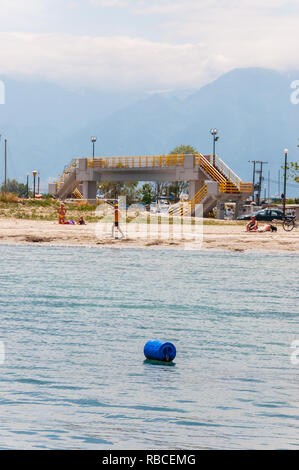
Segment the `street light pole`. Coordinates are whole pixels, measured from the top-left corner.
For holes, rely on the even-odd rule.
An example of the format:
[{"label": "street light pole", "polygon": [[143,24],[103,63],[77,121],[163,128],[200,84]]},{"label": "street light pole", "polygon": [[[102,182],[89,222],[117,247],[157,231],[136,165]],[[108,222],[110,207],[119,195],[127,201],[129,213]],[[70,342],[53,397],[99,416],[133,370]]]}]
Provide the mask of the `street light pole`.
[{"label": "street light pole", "polygon": [[93,136],[91,137],[91,141],[93,145],[93,159],[95,156],[95,142],[97,141],[97,137]]},{"label": "street light pole", "polygon": [[33,197],[35,200],[35,193],[36,183],[36,179],[37,171],[35,170],[31,173],[33,173]]},{"label": "street light pole", "polygon": [[286,205],[286,189],[287,171],[287,165],[288,149],[285,149],[284,152],[285,156],[284,173],[284,185],[283,202],[283,216],[285,219]]},{"label": "street light pole", "polygon": [[37,193],[40,194],[40,172],[38,172],[38,188]]},{"label": "street light pole", "polygon": [[26,191],[26,196],[28,200],[29,197],[29,173],[26,174],[27,178]]},{"label": "street light pole", "polygon": [[218,132],[219,131],[215,128],[214,128],[210,130],[211,136],[212,134],[213,142],[213,166],[215,166],[215,159],[216,155],[215,150],[216,143],[219,139],[219,136],[217,136]]}]

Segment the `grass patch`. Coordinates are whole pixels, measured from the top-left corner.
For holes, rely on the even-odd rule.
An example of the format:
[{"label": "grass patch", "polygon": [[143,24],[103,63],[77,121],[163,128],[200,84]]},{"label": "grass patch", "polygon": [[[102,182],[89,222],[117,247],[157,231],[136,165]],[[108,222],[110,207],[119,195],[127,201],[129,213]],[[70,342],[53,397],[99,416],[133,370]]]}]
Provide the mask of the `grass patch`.
[{"label": "grass patch", "polygon": [[[20,199],[14,194],[6,193],[8,194],[0,193],[0,218],[12,218],[28,220],[36,220],[55,221],[58,219],[57,212],[60,202],[53,199]],[[189,225],[224,225],[245,225],[247,221],[233,221],[204,218],[203,220],[191,218],[183,219],[179,217],[169,217],[151,213],[141,213],[135,210],[128,210],[127,212],[121,211],[121,215],[120,224],[126,216],[126,223],[146,224],[151,223],[165,225],[176,225],[180,224]],[[108,223],[113,222],[114,218],[113,209],[103,205],[103,210],[96,213],[99,204],[91,204],[81,201],[68,202],[65,204],[67,209],[66,220],[72,220],[77,221],[82,214],[87,223],[95,223],[103,219]]]}]

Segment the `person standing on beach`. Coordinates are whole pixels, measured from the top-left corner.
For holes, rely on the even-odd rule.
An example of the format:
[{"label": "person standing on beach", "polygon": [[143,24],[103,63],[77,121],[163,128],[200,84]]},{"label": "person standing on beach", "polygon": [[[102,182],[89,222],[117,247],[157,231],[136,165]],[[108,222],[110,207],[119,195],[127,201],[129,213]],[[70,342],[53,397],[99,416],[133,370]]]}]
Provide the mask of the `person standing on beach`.
[{"label": "person standing on beach", "polygon": [[64,204],[62,202],[58,210],[58,223],[60,224],[64,224],[65,222],[66,209]]},{"label": "person standing on beach", "polygon": [[114,236],[115,229],[116,227],[118,231],[121,235],[121,238],[124,238],[125,236],[122,231],[119,225],[119,207],[117,202],[114,206],[114,222],[112,226],[112,238],[114,238],[118,239],[119,238]]}]

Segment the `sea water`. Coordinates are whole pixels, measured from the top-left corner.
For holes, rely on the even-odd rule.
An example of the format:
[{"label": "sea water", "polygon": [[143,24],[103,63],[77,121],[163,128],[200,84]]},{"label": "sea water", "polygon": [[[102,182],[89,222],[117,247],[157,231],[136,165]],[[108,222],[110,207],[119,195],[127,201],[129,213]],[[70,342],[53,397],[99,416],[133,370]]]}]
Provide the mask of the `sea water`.
[{"label": "sea water", "polygon": [[[190,251],[166,249],[123,249],[26,246],[0,246],[0,310],[1,320],[0,339],[5,347],[5,358],[0,366],[0,449],[111,449],[115,448],[186,449],[299,448],[299,364],[290,345],[299,338],[298,319],[298,254],[291,253]],[[177,354],[174,367],[144,363],[143,346],[148,339],[168,340],[176,344]]]}]

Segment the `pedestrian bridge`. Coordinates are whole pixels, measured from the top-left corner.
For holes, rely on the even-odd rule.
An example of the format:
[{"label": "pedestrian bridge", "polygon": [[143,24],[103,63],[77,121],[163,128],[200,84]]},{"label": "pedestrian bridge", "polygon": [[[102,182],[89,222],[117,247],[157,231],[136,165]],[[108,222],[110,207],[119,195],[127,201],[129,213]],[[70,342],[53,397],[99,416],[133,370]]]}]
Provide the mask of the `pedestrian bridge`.
[{"label": "pedestrian bridge", "polygon": [[[190,154],[145,156],[113,157],[81,158],[73,160],[64,171],[56,183],[49,183],[49,193],[60,199],[65,199],[71,197],[81,198],[85,200],[96,200],[97,185],[99,182],[118,181],[189,181],[189,201],[184,206],[184,213],[192,214],[196,204],[203,203],[204,216],[215,206],[228,200],[240,203],[246,199],[252,192],[252,184],[248,182],[243,182],[229,166],[217,156],[197,154]],[[181,205],[175,205],[172,211],[181,210]]]}]

